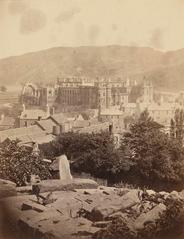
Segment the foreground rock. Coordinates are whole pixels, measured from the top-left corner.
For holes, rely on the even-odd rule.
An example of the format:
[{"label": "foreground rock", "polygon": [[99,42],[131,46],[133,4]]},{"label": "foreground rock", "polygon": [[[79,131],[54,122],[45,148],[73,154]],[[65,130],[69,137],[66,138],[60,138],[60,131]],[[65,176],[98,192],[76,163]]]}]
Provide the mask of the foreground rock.
[{"label": "foreground rock", "polygon": [[33,185],[33,193],[34,191],[38,191],[41,193],[46,192],[63,191],[69,191],[77,189],[94,189],[98,187],[98,184],[94,181],[89,179],[85,179],[75,178],[76,179],[68,180],[48,180],[44,180],[39,183],[35,185]]},{"label": "foreground rock", "polygon": [[8,180],[6,180],[0,179],[0,198],[8,197],[17,195],[16,188],[16,184]]},{"label": "foreground rock", "polygon": [[[51,180],[51,184],[45,183],[39,184],[40,189],[43,191],[51,190],[54,192],[47,192],[41,193],[42,198],[47,198],[50,194],[54,199],[44,205],[38,203],[36,196],[32,195],[26,195],[9,198],[5,200],[8,206],[16,216],[16,223],[21,232],[34,238],[40,238],[44,239],[49,238],[60,238],[64,239],[83,238],[111,239],[118,238],[151,238],[152,233],[153,234],[166,229],[161,227],[168,224],[171,228],[171,219],[177,218],[177,224],[179,221],[179,213],[184,216],[184,212],[180,210],[184,204],[181,194],[160,192],[159,194],[153,191],[144,191],[140,190],[123,188],[119,189],[111,187],[98,187],[92,183],[92,188],[76,188],[76,185],[88,185],[80,182],[87,182],[78,180],[74,187],[59,184],[59,186]],[[170,213],[173,209],[174,207],[174,213]],[[58,188],[60,191],[53,191]],[[50,187],[54,184],[54,189]]]},{"label": "foreground rock", "polygon": [[153,223],[158,219],[160,218],[160,214],[161,216],[165,210],[166,212],[166,206],[162,203],[159,204],[149,211],[145,213],[142,213],[135,221],[134,226],[136,230],[138,230],[143,229],[146,223],[150,223],[154,222]]}]

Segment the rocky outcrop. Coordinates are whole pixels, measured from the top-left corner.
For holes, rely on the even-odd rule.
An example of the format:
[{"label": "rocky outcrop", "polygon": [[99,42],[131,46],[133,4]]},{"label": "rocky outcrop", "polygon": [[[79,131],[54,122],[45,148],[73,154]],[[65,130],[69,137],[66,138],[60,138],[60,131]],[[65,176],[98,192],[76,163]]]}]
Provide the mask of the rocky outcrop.
[{"label": "rocky outcrop", "polygon": [[38,191],[41,193],[46,192],[63,191],[70,191],[76,189],[90,189],[90,188],[94,189],[98,187],[98,184],[94,181],[89,179],[85,179],[75,178],[76,179],[68,180],[48,180],[44,180],[37,184],[33,185],[33,193],[34,191]]},{"label": "rocky outcrop", "polygon": [[8,197],[17,195],[16,188],[16,184],[11,181],[7,180],[0,179],[0,198]]},{"label": "rocky outcrop", "polygon": [[[157,193],[151,190],[141,191],[143,190],[134,189],[107,187],[98,187],[93,185],[93,188],[84,188],[68,187],[69,191],[59,185],[60,190],[54,191],[57,187],[51,188],[52,192],[40,193],[41,197],[49,199],[44,205],[42,201],[38,201],[35,195],[25,195],[16,197],[12,197],[7,200],[8,205],[17,215],[17,222],[21,232],[27,233],[34,238],[72,238],[87,238],[104,239],[125,238],[129,239],[144,238],[143,235],[151,238],[151,234],[162,231],[164,225],[172,225],[166,222],[180,214],[184,216],[184,212],[180,212],[181,205],[184,205],[182,193],[173,192],[169,193],[163,192]],[[173,215],[169,216],[172,207],[171,202],[176,206],[177,210],[175,210]],[[50,186],[45,189],[49,191]]]}]

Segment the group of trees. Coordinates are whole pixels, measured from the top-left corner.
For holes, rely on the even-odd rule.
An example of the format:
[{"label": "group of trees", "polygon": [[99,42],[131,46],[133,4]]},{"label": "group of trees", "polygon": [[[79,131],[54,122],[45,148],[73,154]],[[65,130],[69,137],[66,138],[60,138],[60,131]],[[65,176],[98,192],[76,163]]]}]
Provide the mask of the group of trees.
[{"label": "group of trees", "polygon": [[0,178],[13,181],[14,182],[19,186],[25,186],[30,180],[31,173],[32,174],[38,175],[41,179],[46,179],[51,177],[49,170],[49,165],[42,160],[44,158],[41,156],[38,157],[32,154],[32,149],[24,146],[19,146],[19,141],[15,140],[11,141],[7,140],[0,144]]},{"label": "group of trees", "polygon": [[165,133],[163,127],[153,120],[149,115],[147,111],[144,111],[136,122],[130,126],[130,131],[124,135],[121,147],[122,151],[126,151],[126,154],[129,160],[133,161],[135,163],[133,167],[133,174],[137,176],[140,179],[142,179],[143,184],[158,188],[170,187],[178,185],[182,185],[184,181],[184,150],[182,144],[179,143],[180,138],[173,138],[169,135]]},{"label": "group of trees", "polygon": [[[172,189],[178,187],[183,187],[184,179],[184,152],[183,143],[180,142],[183,137],[183,130],[180,128],[183,124],[184,114],[180,111],[176,111],[176,115],[174,119],[171,123],[170,135],[165,133],[163,127],[152,119],[145,110],[136,121],[132,123],[128,132],[124,134],[121,141],[121,145],[119,149],[115,148],[112,135],[106,132],[95,134],[91,134],[65,133],[61,135],[54,141],[44,144],[40,147],[41,153],[44,157],[54,160],[55,157],[62,154],[66,154],[71,163],[72,169],[76,171],[89,173],[96,177],[105,178],[112,182],[118,182],[122,181],[143,186],[148,186],[157,189]],[[14,181],[19,185],[23,185],[31,173],[37,174],[42,178],[46,178],[50,177],[49,167],[42,160],[42,156],[36,157],[30,153],[27,148],[18,146],[17,140],[12,142],[8,141],[6,145],[0,144],[0,178],[5,178]]]},{"label": "group of trees", "polygon": [[122,162],[122,156],[120,152],[116,150],[114,146],[113,139],[110,134],[106,132],[102,133],[94,134],[80,134],[71,132],[60,135],[57,141],[54,141],[48,144],[44,144],[41,146],[41,150],[47,158],[52,158],[55,156],[62,154],[66,154],[68,158],[72,163],[72,169],[78,172],[84,172],[89,173],[94,176],[102,178],[110,178],[119,173],[124,169],[126,169],[128,162]]},{"label": "group of trees", "polygon": [[183,144],[184,136],[184,113],[183,109],[178,109],[175,111],[175,115],[173,119],[171,119],[170,131],[170,135],[172,139],[177,139],[178,141],[178,143]]},{"label": "group of trees", "polygon": [[[182,134],[169,135],[164,132],[163,126],[154,121],[149,115],[148,111],[144,111],[136,122],[132,123],[129,131],[123,135],[120,148],[118,149],[114,148],[113,140],[110,134],[106,133],[96,134],[87,134],[67,133],[60,136],[57,141],[42,146],[42,149],[47,158],[58,154],[65,153],[72,162],[73,160],[72,166],[75,171],[90,173],[95,176],[106,178],[111,182],[119,182],[123,180],[127,183],[131,183],[144,186],[149,186],[157,189],[172,188],[181,186],[183,188],[184,176],[184,150],[181,143]],[[175,117],[176,127],[180,126],[183,113],[177,111]],[[174,128],[174,132],[177,132],[178,128]],[[178,115],[180,116],[178,120]]]}]

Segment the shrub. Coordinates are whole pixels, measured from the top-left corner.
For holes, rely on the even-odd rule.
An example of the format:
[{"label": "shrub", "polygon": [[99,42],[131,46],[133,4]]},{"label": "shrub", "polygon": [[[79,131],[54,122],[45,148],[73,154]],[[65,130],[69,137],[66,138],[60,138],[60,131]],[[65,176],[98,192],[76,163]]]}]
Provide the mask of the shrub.
[{"label": "shrub", "polygon": [[30,180],[30,175],[33,174],[37,175],[42,179],[46,179],[51,177],[50,173],[49,172],[49,165],[46,163],[42,161],[42,157],[40,156],[36,156],[32,155],[32,149],[28,149],[27,147],[23,146],[19,146],[17,140],[13,141],[7,140],[5,142],[0,144],[0,178],[13,181],[18,185],[16,186],[22,186],[26,185],[26,182]]}]

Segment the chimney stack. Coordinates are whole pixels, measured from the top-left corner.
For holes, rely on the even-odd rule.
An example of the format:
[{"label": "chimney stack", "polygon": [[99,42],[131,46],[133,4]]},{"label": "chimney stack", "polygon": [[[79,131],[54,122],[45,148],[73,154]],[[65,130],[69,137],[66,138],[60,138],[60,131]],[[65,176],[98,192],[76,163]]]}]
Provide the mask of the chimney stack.
[{"label": "chimney stack", "polygon": [[46,105],[46,109],[47,117],[51,116],[50,115],[50,108],[48,104]]},{"label": "chimney stack", "polygon": [[53,107],[51,107],[50,111],[50,115],[54,115],[55,113],[55,108]]},{"label": "chimney stack", "polygon": [[60,127],[59,125],[55,125],[57,126],[53,126],[53,135],[57,136],[60,135],[60,130],[61,132]]}]

